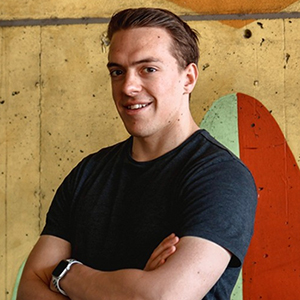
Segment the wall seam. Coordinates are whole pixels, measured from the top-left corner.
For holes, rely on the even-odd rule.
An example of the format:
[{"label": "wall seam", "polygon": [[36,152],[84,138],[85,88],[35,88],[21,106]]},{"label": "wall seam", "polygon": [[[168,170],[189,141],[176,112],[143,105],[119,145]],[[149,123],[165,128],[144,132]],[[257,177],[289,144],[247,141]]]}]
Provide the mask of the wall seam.
[{"label": "wall seam", "polygon": [[41,228],[42,224],[41,225],[42,215],[41,217],[42,211],[42,201],[43,197],[42,188],[42,51],[43,47],[42,34],[42,27],[40,26],[40,37],[39,44],[40,42],[39,61],[39,203],[38,220],[38,224],[39,232],[41,232]]},{"label": "wall seam", "polygon": [[[5,168],[4,172],[5,172],[4,178],[5,182],[4,187],[5,190],[4,195],[5,222],[4,223],[5,228],[4,229],[4,250],[5,252],[3,257],[4,261],[4,275],[5,273],[4,286],[5,290],[4,291],[5,295],[5,299],[7,299],[8,295],[7,296],[8,290],[7,288],[8,284],[8,279],[7,281],[8,273],[8,266],[7,262],[8,252],[8,222],[7,224],[8,216],[8,203],[7,199],[8,181],[8,152],[7,129],[7,106],[9,102],[7,97],[7,90],[5,90],[5,95],[3,99],[5,99],[5,104],[2,105],[6,104],[4,124],[5,130],[5,140],[4,138],[5,146]],[[1,54],[1,67],[2,71],[1,74],[1,79],[2,87],[7,86],[6,82],[7,78],[4,72],[5,69],[6,71],[5,64],[6,66],[4,51],[5,53],[5,46],[4,31],[2,27],[1,29],[1,37],[2,41]]]},{"label": "wall seam", "polygon": [[[266,19],[291,19],[300,18],[300,12],[279,12],[275,13],[266,13],[244,14],[200,14],[180,15],[181,18],[186,21],[213,21],[236,20],[243,20]],[[108,23],[111,18],[99,17],[97,18],[59,18],[37,19],[26,19],[4,20],[0,20],[0,27],[6,27],[29,26],[55,26],[64,25],[87,24],[99,24]]]}]

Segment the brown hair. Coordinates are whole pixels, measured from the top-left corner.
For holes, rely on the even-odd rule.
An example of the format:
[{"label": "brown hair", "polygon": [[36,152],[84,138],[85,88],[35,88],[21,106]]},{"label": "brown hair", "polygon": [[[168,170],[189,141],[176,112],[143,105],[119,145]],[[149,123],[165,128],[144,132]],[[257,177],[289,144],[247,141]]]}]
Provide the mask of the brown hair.
[{"label": "brown hair", "polygon": [[173,41],[171,51],[173,55],[177,60],[180,67],[185,68],[191,63],[198,64],[199,57],[198,38],[198,34],[196,30],[190,28],[189,25],[176,15],[169,11],[164,9],[154,8],[139,8],[135,9],[126,9],[116,13],[112,17],[108,26],[107,37],[110,41],[116,31],[142,27],[157,27],[166,29],[170,35]]}]

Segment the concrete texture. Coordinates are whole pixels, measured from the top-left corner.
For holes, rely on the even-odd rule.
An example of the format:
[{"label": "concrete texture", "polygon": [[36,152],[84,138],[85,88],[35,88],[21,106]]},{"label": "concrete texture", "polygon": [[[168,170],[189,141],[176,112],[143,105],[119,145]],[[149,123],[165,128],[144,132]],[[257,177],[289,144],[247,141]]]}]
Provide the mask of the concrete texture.
[{"label": "concrete texture", "polygon": [[[103,44],[102,36],[107,24],[80,24],[82,25],[0,27],[0,192],[0,299],[10,299],[18,269],[37,239],[45,220],[45,215],[56,189],[66,175],[85,155],[128,137],[113,105],[110,93],[109,75],[106,66],[107,49]],[[279,19],[272,20],[254,20],[245,22],[243,27],[225,25],[217,21],[194,21],[189,23],[201,33],[200,43],[201,57],[199,65],[200,77],[191,101],[191,109],[196,121],[200,123],[204,115],[213,102],[223,96],[239,92],[255,97],[269,109],[278,123],[299,165],[300,161],[300,104],[299,99],[300,19]],[[115,10],[130,6],[142,6],[144,1],[53,1],[20,1],[16,3],[10,0],[0,2],[0,16],[1,20],[54,18],[109,17]],[[190,7],[167,1],[147,1],[147,6],[157,6],[171,9],[180,14],[198,14]],[[211,13],[230,13],[212,6]],[[293,10],[299,8],[299,2],[292,4]]]}]

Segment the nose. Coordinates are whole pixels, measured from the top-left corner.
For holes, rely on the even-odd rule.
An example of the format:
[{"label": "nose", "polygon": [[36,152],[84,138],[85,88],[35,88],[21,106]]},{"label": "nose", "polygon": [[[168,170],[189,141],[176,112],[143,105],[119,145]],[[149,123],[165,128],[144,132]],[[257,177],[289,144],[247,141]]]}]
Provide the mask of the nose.
[{"label": "nose", "polygon": [[138,75],[135,72],[127,71],[124,77],[124,79],[122,89],[125,94],[129,96],[133,96],[140,92],[142,88],[141,80]]}]

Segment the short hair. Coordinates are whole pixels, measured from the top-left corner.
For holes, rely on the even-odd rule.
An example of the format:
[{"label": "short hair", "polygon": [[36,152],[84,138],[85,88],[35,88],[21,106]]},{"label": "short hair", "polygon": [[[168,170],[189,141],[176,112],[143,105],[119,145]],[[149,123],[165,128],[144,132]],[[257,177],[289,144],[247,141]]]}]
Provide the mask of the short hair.
[{"label": "short hair", "polygon": [[108,26],[107,35],[109,42],[117,31],[135,28],[146,27],[156,27],[165,29],[170,35],[172,42],[171,52],[177,61],[180,67],[184,69],[191,63],[198,64],[199,57],[198,36],[198,32],[190,27],[190,26],[179,17],[173,13],[167,10],[158,8],[138,8],[134,9],[126,9],[116,13],[112,17]]}]

